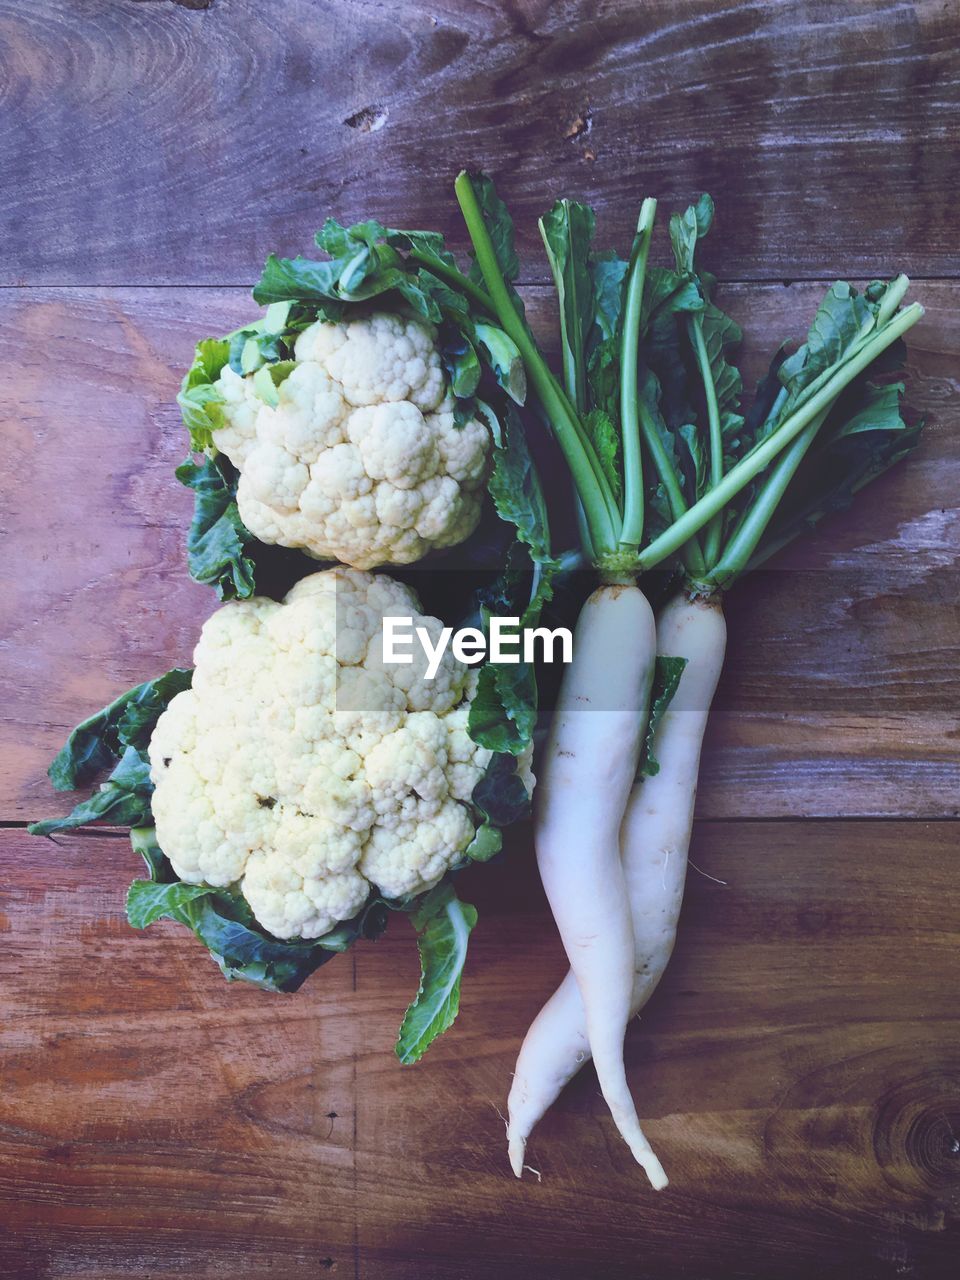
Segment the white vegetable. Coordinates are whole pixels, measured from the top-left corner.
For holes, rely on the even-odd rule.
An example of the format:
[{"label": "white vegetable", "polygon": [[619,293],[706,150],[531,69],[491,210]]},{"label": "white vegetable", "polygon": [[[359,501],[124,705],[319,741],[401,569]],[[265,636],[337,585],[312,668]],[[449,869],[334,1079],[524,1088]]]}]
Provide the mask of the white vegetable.
[{"label": "white vegetable", "polygon": [[[701,746],[711,704],[725,657],[726,628],[719,598],[691,600],[680,594],[666,605],[657,619],[657,650],[662,655],[688,659],[676,693],[659,724],[653,745],[660,772],[636,782],[629,799],[620,833],[621,856],[633,923],[635,959],[630,1016],[635,1016],[654,992],[672,954],[683,891],[695,802]],[[576,981],[571,970],[532,1023],[520,1050],[508,1102],[508,1142],[511,1164],[518,1177],[522,1174],[525,1145],[534,1126],[590,1055],[586,1016]]]},{"label": "white vegetable", "polygon": [[567,668],[558,700],[537,795],[535,841],[541,878],[582,998],[589,1040],[601,1089],[620,1133],[656,1188],[666,1185],[666,1177],[641,1128],[626,1079],[622,1044],[629,1017],[634,968],[634,936],[619,846],[619,824],[637,771],[641,729],[645,725],[656,652],[655,620],[644,595],[634,585],[602,585],[589,598],[581,611],[574,638],[575,662]]},{"label": "white vegetable", "polygon": [[432,325],[385,312],[339,323],[318,321],[300,334],[295,343],[296,366],[264,402],[259,394],[258,374],[242,377],[226,365],[217,381],[227,425],[213,432],[214,445],[239,469],[238,508],[245,525],[261,541],[296,547],[319,559],[334,559],[359,569],[413,562],[432,550],[458,544],[471,534],[479,518],[490,438],[488,427],[476,417],[457,427]]},{"label": "white vegetable", "polygon": [[[462,857],[476,826],[467,803],[492,753],[477,746],[467,734],[467,717],[477,675],[446,652],[434,680],[424,681],[425,658],[417,653],[409,665],[386,666],[382,660],[381,627],[384,613],[419,614],[419,604],[412,590],[384,576],[333,568],[301,580],[280,604],[260,598],[224,605],[206,622],[196,649],[193,688],[176,696],[158,722],[149,747],[157,840],[182,880],[224,887],[238,882],[258,921],[278,938],[318,937],[360,910],[373,885],[391,899],[425,891]],[[415,617],[436,638],[442,625],[436,618]]]}]

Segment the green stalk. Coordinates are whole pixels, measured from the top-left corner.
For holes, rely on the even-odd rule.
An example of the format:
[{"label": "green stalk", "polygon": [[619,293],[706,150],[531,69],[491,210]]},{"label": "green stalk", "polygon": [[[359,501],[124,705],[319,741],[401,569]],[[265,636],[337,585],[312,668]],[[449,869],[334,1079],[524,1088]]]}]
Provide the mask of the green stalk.
[{"label": "green stalk", "polygon": [[881,332],[875,334],[856,356],[842,365],[817,393],[796,410],[764,441],[753,449],[724,476],[722,480],[637,557],[636,568],[641,572],[651,569],[675,553],[753,479],[773,461],[822,412],[830,407],[842,390],[886,349],[916,323],[924,313],[921,305],[914,303],[894,317]]},{"label": "green stalk", "polygon": [[582,428],[562,388],[547,366],[516,309],[507,288],[468,173],[462,170],[455,182],[455,191],[496,316],[521,353],[529,378],[550,422],[571,474],[583,507],[591,542],[598,556],[615,551],[618,543],[617,512],[608,485],[604,485],[593,451],[583,437]]},{"label": "green stalk", "polygon": [[910,282],[908,277],[902,273],[891,281],[879,305],[876,323],[876,327],[880,328],[888,322],[896,312],[908,289]]},{"label": "green stalk", "polygon": [[702,581],[712,587],[725,587],[738,575],[744,571],[762,537],[800,464],[833,405],[821,411],[779,456],[757,494],[717,562]]},{"label": "green stalk", "polygon": [[[650,454],[659,478],[665,490],[673,519],[678,520],[688,509],[682,491],[678,475],[667,452],[657,427],[645,405],[639,400],[638,405],[643,439]],[[683,547],[681,553],[688,575],[698,578],[706,572],[706,563],[697,538],[693,535]]]},{"label": "green stalk", "polygon": [[463,273],[426,251],[411,246],[409,257],[419,262],[433,275],[449,284],[455,289],[465,294],[474,302],[492,316],[496,316],[496,310],[488,293]]},{"label": "green stalk", "polygon": [[[720,414],[715,385],[702,329],[702,316],[695,314],[688,317],[688,332],[703,383],[709,430],[710,460],[710,487],[718,485],[723,477],[723,447]],[[703,550],[703,556],[707,564],[713,564],[719,555],[722,529],[722,514],[718,513],[707,525]]]},{"label": "green stalk", "polygon": [[[750,506],[743,512],[722,553],[713,557],[714,567],[700,581],[709,586],[724,587],[746,569],[790,482],[828,413],[829,408],[818,416],[779,457]],[[890,283],[878,308],[872,330],[858,341],[848,356],[854,355],[892,319],[910,286],[908,276],[901,274]],[[800,406],[823,386],[830,376],[828,369],[806,389],[799,402]],[[775,420],[788,396],[787,388],[782,388],[765,421]]]},{"label": "green stalk", "polygon": [[636,553],[642,538],[644,521],[644,501],[638,390],[638,356],[642,302],[648,255],[657,206],[655,199],[647,198],[642,202],[637,225],[638,244],[629,272],[624,303],[621,351],[620,402],[624,481],[624,509],[620,540],[621,550]]}]

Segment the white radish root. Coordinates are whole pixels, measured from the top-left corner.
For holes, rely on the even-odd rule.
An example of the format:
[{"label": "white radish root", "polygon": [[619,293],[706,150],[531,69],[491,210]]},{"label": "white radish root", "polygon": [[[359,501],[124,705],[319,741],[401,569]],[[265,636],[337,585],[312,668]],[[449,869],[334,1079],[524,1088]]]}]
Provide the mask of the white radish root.
[{"label": "white radish root", "polygon": [[[621,857],[633,922],[635,957],[630,1014],[635,1017],[656,988],[672,953],[684,886],[703,734],[725,654],[726,626],[718,600],[690,600],[680,594],[663,607],[657,621],[657,650],[661,655],[686,657],[687,664],[675,695],[657,729],[653,750],[661,768],[655,776],[638,781],[631,792],[620,832]],[[578,987],[571,970],[537,1016],[521,1047],[508,1101],[508,1148],[512,1170],[521,1177],[526,1144],[532,1129],[590,1055],[586,1018]]]},{"label": "white radish root", "polygon": [[641,732],[645,726],[656,653],[655,622],[645,597],[636,586],[619,584],[599,587],[582,608],[574,638],[574,660],[564,675],[536,794],[534,836],[541,878],[575,978],[584,1010],[586,1030],[601,1089],[618,1129],[655,1188],[666,1184],[666,1177],[641,1128],[627,1081],[623,1058],[623,1042],[630,1011],[635,961],[634,933],[619,846],[619,832],[638,764]]}]

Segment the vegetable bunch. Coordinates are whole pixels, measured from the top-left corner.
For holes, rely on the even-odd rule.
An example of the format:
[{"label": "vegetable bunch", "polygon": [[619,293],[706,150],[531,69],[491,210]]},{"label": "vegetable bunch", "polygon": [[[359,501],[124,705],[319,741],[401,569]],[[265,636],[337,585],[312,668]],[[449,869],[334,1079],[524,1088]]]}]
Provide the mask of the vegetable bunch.
[{"label": "vegetable bunch", "polygon": [[[742,334],[714,301],[715,281],[700,265],[698,248],[713,224],[713,203],[707,195],[668,223],[674,265],[662,268],[649,262],[657,202],[643,200],[629,258],[593,250],[594,212],[586,205],[560,199],[539,223],[559,300],[563,379],[556,379],[538,348],[510,289],[517,267],[497,249],[511,235],[465,172],[455,188],[495,315],[520,350],[543,415],[566,460],[576,494],[583,552],[600,583],[583,607],[539,771],[533,832],[541,875],[572,969],[530,1027],[512,1079],[507,1129],[511,1164],[519,1177],[531,1128],[590,1055],[616,1125],[656,1189],[668,1181],[640,1126],[622,1060],[625,1029],[657,985],[672,950],[683,887],[702,739],[727,640],[720,596],[735,580],[907,453],[918,437],[899,415],[903,384],[889,375],[903,363],[902,336],[923,314],[918,304],[902,307],[907,279],[871,283],[862,294],[841,281],[826,293],[803,344],[790,354],[780,345],[747,413],[742,408],[742,380],[731,356]],[[666,562],[677,571],[677,590],[655,616],[640,585],[640,575]],[[659,664],[661,693],[653,692]]]},{"label": "vegetable bunch", "polygon": [[[528,814],[537,689],[530,666],[472,671],[446,653],[435,676],[426,680],[422,664],[386,667],[380,654],[383,615],[408,614],[432,635],[465,613],[483,628],[496,608],[535,623],[554,575],[544,503],[515,406],[524,396],[524,370],[513,342],[476,303],[477,283],[457,270],[439,235],[328,221],[316,238],[330,261],[269,259],[254,296],[266,313],[233,334],[200,342],[178,398],[194,455],[176,473],[196,494],[188,540],[188,569],[227,602],[204,626],[192,669],[178,669],[132,690],[76,728],[49,771],[58,789],[85,787],[105,768],[114,770],[98,791],[66,817],[33,824],[43,836],[95,821],[127,825],[150,876],[131,885],[126,910],[134,928],[167,917],[190,927],[226,975],[291,992],[336,952],[381,933],[391,913],[407,914],[419,936],[423,981],[401,1027],[397,1053],[414,1062],[457,1015],[460,976],[476,911],[455,895],[454,872],[499,852],[502,827]],[[426,558],[423,584],[444,618],[425,615],[410,583],[357,569]],[[353,568],[316,570],[336,559]]]},{"label": "vegetable bunch", "polygon": [[[291,992],[330,957],[406,913],[419,936],[423,980],[402,1024],[396,1052],[410,1063],[456,1018],[466,943],[477,912],[455,895],[456,871],[499,853],[502,827],[527,814],[534,780],[529,766],[540,704],[531,665],[486,663],[476,671],[445,657],[437,685],[416,664],[387,672],[379,655],[379,628],[393,609],[412,612],[431,635],[443,624],[510,616],[534,627],[571,562],[592,567],[597,584],[579,613],[573,647],[537,763],[533,834],[540,873],[571,966],[521,1046],[509,1096],[508,1155],[519,1177],[532,1127],[589,1057],[617,1127],[656,1188],[667,1178],[642,1129],[624,1068],[624,1030],[655,989],[672,952],[683,889],[702,738],[726,649],[723,595],[742,575],[835,509],[913,448],[920,430],[901,417],[903,337],[923,311],[904,302],[907,278],[829,288],[801,345],[779,344],[749,404],[734,357],[741,337],[700,258],[715,213],[708,195],[669,220],[670,266],[653,261],[656,201],[643,200],[629,255],[595,249],[593,209],[563,198],[539,222],[559,301],[561,374],[550,369],[524,316],[512,220],[488,176],[462,173],[454,185],[474,254],[464,271],[435,233],[328,221],[316,237],[326,260],[269,258],[253,299],[267,310],[236,332],[200,342],[178,398],[193,452],[176,474],[196,495],[187,542],[189,572],[225,602],[204,627],[191,667],[143,683],[77,727],[49,770],[55,787],[74,789],[113,769],[99,790],[67,816],[33,825],[43,835],[97,821],[127,826],[149,873],[130,887],[127,916],[135,928],[165,917],[190,927],[228,976]],[[579,548],[551,548],[548,514],[571,506],[566,482],[544,495],[527,441],[545,430],[571,478]],[[667,567],[673,590],[656,611],[647,599],[643,575]]]}]

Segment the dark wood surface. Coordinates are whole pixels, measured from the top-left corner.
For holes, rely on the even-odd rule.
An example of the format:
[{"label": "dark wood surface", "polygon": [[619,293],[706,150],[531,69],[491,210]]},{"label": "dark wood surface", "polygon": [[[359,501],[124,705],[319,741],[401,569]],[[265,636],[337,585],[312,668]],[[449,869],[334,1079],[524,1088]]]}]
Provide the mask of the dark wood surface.
[{"label": "dark wood surface", "polygon": [[587,1072],[571,1087],[531,1141],[528,1159],[543,1175],[518,1184],[504,1171],[503,1082],[519,1038],[561,963],[528,850],[515,846],[509,861],[467,875],[463,889],[479,906],[459,1024],[416,1068],[401,1068],[391,1054],[400,992],[416,983],[416,957],[404,926],[335,960],[297,996],[277,997],[225,982],[189,936],[171,924],[132,935],[123,918],[123,889],[137,862],[124,838],[70,837],[55,845],[4,831],[4,945],[0,952],[0,1037],[5,1065],[0,1107],[7,1273],[12,1276],[242,1276],[247,1280],[323,1277],[533,1280],[663,1276],[849,1277],[953,1275],[960,1187],[954,1143],[960,1132],[960,1017],[955,996],[960,979],[954,829],[949,822],[699,823],[680,944],[663,984],[629,1041],[628,1066],[651,1137],[669,1162],[672,1189],[658,1197],[645,1190]]},{"label": "dark wood surface", "polygon": [[[960,10],[939,1],[873,3],[395,3],[223,0],[0,0],[0,226],[0,411],[0,868],[0,1277],[27,1280],[187,1277],[495,1280],[771,1280],[953,1276],[960,1233],[960,1061],[957,858],[960,775],[958,549],[960,320],[956,229]],[[247,290],[267,250],[302,251],[325,214],[440,226],[461,244],[449,183],[462,162],[492,168],[521,221],[527,303],[541,333],[552,319],[533,219],[560,191],[595,202],[605,239],[628,238],[640,195],[655,192],[667,210],[707,187],[721,211],[710,258],[729,308],[747,327],[750,377],[781,336],[800,333],[826,281],[907,269],[928,312],[910,340],[910,402],[929,419],[920,450],[855,506],[730,595],[731,649],[705,755],[691,876],[677,951],[661,991],[629,1041],[629,1074],[674,1184],[659,1198],[646,1191],[612,1131],[590,1072],[570,1089],[530,1146],[543,1183],[508,1176],[500,1115],[519,1038],[562,966],[522,834],[503,863],[473,872],[464,893],[480,907],[459,1024],[416,1068],[401,1069],[390,1053],[398,1018],[417,980],[415,947],[402,928],[333,962],[292,998],[225,984],[191,938],[172,925],[134,934],[123,921],[123,888],[138,868],[123,838],[91,833],[49,844],[24,836],[22,824],[70,803],[50,793],[44,765],[75,720],[134,682],[186,659],[213,598],[185,578],[182,531],[190,500],[170,475],[184,448],[173,396],[194,339],[248,316]]]},{"label": "dark wood surface", "polygon": [[[481,162],[497,176],[521,223],[524,248],[536,240],[535,219],[558,195],[588,194],[602,214],[605,233],[620,240],[631,236],[640,197],[650,192],[673,204],[704,188],[723,194],[724,235],[714,264],[731,278],[758,279],[885,271],[892,260],[913,275],[958,275],[955,198],[960,169],[960,57],[953,0],[654,0],[487,0],[192,0],[0,1],[7,107],[16,113],[1,137],[3,256],[0,280],[9,283],[242,283],[255,276],[267,251],[299,251],[325,214],[436,226],[463,243],[449,185],[459,166]],[[544,278],[539,252],[527,278]]]}]

